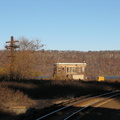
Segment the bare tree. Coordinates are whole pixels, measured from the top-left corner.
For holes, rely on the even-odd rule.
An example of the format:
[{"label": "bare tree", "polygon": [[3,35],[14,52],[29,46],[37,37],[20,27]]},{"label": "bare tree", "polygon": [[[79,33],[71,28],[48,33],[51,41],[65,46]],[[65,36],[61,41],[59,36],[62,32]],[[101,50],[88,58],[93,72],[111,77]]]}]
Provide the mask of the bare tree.
[{"label": "bare tree", "polygon": [[13,66],[14,70],[13,69],[14,73],[14,77],[15,79],[18,78],[31,78],[35,73],[34,74],[35,70],[36,59],[35,52],[37,50],[39,50],[45,45],[41,44],[41,43],[39,39],[29,40],[27,38],[23,37],[22,36],[19,40],[19,47],[20,47],[18,51],[17,50],[15,55],[14,62],[14,68]]}]

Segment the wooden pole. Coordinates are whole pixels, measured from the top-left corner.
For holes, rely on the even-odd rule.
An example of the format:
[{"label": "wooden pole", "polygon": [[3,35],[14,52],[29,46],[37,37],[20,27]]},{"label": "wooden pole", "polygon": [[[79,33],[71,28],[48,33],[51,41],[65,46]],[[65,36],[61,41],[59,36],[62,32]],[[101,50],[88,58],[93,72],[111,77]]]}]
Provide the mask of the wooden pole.
[{"label": "wooden pole", "polygon": [[15,41],[13,36],[11,36],[11,41],[9,41],[5,42],[10,44],[8,46],[4,46],[8,49],[10,49],[10,55],[7,57],[10,57],[10,80],[14,79],[13,78],[13,72],[14,58],[14,50],[15,48],[19,48],[19,46],[17,46],[16,47],[15,42],[19,42],[20,41]]}]

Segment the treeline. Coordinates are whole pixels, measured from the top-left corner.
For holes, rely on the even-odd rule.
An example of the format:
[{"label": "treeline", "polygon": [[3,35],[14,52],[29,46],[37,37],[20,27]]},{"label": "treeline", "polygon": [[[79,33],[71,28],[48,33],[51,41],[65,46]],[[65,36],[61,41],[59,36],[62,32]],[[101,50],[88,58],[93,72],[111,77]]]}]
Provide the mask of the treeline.
[{"label": "treeline", "polygon": [[54,63],[59,63],[57,62],[64,63],[78,63],[85,62],[87,63],[86,72],[89,77],[102,75],[105,76],[120,76],[120,50],[118,51],[90,51],[86,52],[82,51],[68,51],[48,50],[41,50],[44,45],[41,44],[38,40],[34,40],[30,41],[29,40],[25,38],[21,38],[20,42],[19,43],[20,48],[14,52],[14,60],[12,65],[11,65],[10,61],[10,57],[8,57],[10,53],[10,50],[1,50],[0,53],[0,76],[4,75],[10,77],[11,72],[15,79],[22,78],[32,78],[42,76],[52,76],[54,71]]},{"label": "treeline", "polygon": [[120,76],[120,51],[90,51],[86,52],[80,51],[49,51],[51,50],[46,51],[42,50],[43,51],[38,51],[36,52],[37,60],[36,66],[38,70],[41,70],[41,73],[44,75],[52,75],[53,73],[53,64],[57,62],[74,63],[86,62],[87,64],[86,71],[88,76],[97,76],[101,75],[108,76]]}]

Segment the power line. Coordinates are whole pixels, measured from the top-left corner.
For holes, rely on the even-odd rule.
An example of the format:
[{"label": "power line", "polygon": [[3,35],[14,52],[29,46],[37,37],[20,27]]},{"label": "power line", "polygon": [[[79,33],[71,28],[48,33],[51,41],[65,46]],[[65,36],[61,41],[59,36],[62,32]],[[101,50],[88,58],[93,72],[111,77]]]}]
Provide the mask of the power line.
[{"label": "power line", "polygon": [[5,48],[10,50],[10,55],[7,56],[10,57],[10,79],[13,79],[13,71],[14,57],[14,53],[16,48],[19,48],[19,46],[14,44],[17,42],[20,42],[16,40],[14,40],[14,38],[15,37],[11,36],[11,40],[6,42],[7,43],[9,43],[9,45],[6,45]]}]

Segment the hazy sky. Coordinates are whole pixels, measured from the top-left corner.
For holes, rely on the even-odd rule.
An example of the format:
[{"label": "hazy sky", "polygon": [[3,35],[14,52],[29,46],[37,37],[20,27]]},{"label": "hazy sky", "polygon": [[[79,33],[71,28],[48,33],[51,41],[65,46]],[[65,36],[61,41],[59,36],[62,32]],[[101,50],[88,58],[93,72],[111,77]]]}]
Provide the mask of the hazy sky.
[{"label": "hazy sky", "polygon": [[54,50],[73,50],[86,51],[93,50],[91,51],[98,50],[96,51],[103,50],[120,50],[120,0],[0,0],[0,49],[4,49],[5,42],[10,40],[10,36],[14,36],[16,40],[17,39],[23,36],[29,39],[37,38],[41,40],[44,45],[45,43],[45,49]]}]

